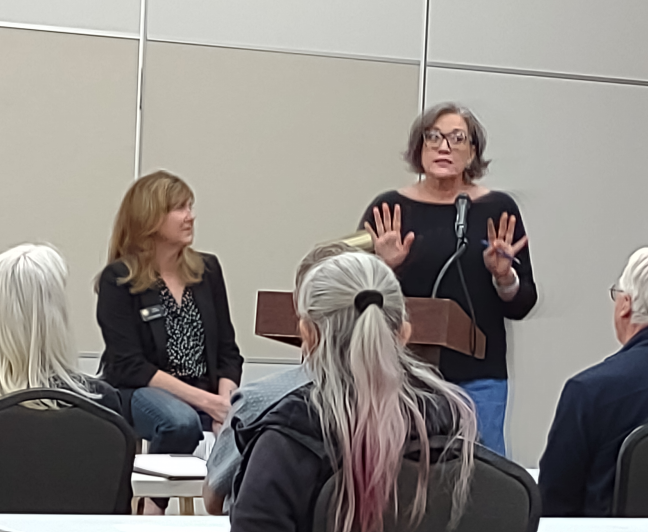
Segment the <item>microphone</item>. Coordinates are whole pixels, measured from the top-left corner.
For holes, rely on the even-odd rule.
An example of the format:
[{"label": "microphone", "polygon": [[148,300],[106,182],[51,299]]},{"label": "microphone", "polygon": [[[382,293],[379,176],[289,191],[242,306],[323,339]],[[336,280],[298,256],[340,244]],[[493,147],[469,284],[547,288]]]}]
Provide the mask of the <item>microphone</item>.
[{"label": "microphone", "polygon": [[434,284],[431,297],[436,298],[439,287],[442,280],[451,266],[456,262],[460,271],[460,275],[463,277],[460,266],[459,260],[465,251],[468,245],[467,234],[467,216],[471,203],[469,196],[465,193],[461,193],[456,197],[455,204],[456,209],[455,232],[457,240],[456,250],[445,263],[438,274]]},{"label": "microphone", "polygon": [[467,219],[468,211],[471,205],[471,201],[469,197],[466,193],[461,193],[456,198],[455,202],[456,212],[457,210],[455,225],[455,233],[458,241],[465,241],[467,233]]}]

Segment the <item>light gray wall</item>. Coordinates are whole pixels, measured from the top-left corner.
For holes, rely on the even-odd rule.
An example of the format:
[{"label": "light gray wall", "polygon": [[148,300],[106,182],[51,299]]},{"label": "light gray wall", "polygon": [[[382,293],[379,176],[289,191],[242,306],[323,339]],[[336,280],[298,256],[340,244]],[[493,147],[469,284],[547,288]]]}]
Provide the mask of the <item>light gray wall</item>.
[{"label": "light gray wall", "polygon": [[[5,247],[22,240],[45,239],[57,244],[71,261],[70,291],[80,351],[100,352],[101,343],[94,320],[93,274],[102,266],[114,211],[141,160],[141,171],[165,166],[190,181],[198,196],[197,246],[222,258],[240,343],[249,358],[296,361],[297,351],[253,336],[254,295],[257,289],[291,289],[294,265],[312,244],[352,231],[366,203],[383,189],[400,187],[411,179],[400,159],[409,126],[424,98],[429,106],[440,100],[461,100],[475,110],[487,127],[492,165],[484,185],[509,191],[518,199],[529,232],[532,257],[541,294],[540,303],[528,319],[511,327],[509,441],[513,457],[529,467],[537,464],[561,386],[569,376],[616,350],[606,289],[616,279],[629,252],[645,243],[642,200],[647,191],[642,162],[648,104],[648,34],[644,30],[648,6],[643,0],[626,0],[621,4],[595,0],[549,0],[545,2],[429,0],[429,20],[425,22],[426,0],[342,1],[290,0],[233,2],[198,0],[190,3],[167,0],[148,1],[145,33],[139,33],[142,2],[134,0],[107,2],[71,0],[0,1],[0,37],[3,80],[0,91],[4,130],[0,161],[5,197],[0,243]],[[139,70],[143,75],[141,129],[137,119]],[[148,34],[148,46],[140,61],[139,46]]]},{"label": "light gray wall", "polygon": [[133,176],[137,56],[137,42],[133,40],[0,28],[0,107],[2,138],[0,142],[0,178],[2,182],[2,208],[0,212],[0,250],[27,241],[48,242],[56,246],[68,260],[70,272],[69,287],[73,323],[79,349],[83,351],[99,351],[102,347],[94,315],[93,279],[105,263],[111,224],[125,187],[131,182]]},{"label": "light gray wall", "polygon": [[142,172],[166,167],[185,177],[196,190],[196,247],[215,252],[222,262],[231,304],[233,319],[242,351],[246,356],[298,359],[298,349],[254,336],[256,293],[261,289],[292,290],[295,267],[314,244],[353,233],[368,202],[381,190],[406,183],[410,178],[398,154],[417,105],[417,67],[410,65],[154,42],[149,44],[145,74],[144,121]]},{"label": "light gray wall", "polygon": [[508,191],[518,200],[529,235],[532,260],[540,293],[539,303],[527,320],[510,325],[509,359],[511,397],[508,414],[508,444],[513,457],[527,466],[535,466],[543,448],[559,394],[566,379],[618,349],[612,325],[612,306],[607,290],[616,279],[631,251],[648,243],[643,204],[648,191],[642,152],[647,139],[644,125],[648,117],[648,36],[644,27],[648,16],[648,3],[632,0],[620,4],[597,0],[526,2],[495,0],[484,2],[458,2],[450,0],[430,0],[426,103],[457,99],[472,108],[484,122],[489,136],[487,155],[494,160],[483,185]]}]

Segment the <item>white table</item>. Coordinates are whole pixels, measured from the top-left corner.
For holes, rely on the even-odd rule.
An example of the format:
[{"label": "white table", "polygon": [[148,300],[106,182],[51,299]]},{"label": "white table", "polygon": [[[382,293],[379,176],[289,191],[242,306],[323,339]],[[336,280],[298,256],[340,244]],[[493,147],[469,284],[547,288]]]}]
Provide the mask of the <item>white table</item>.
[{"label": "white table", "polygon": [[539,532],[644,532],[648,531],[648,519],[592,518],[542,518],[540,523]]},{"label": "white table", "polygon": [[0,514],[0,531],[5,532],[208,532],[230,532],[229,517],[197,516],[118,516],[94,515],[90,516],[80,515],[16,515]]},{"label": "white table", "polygon": [[144,497],[179,497],[180,514],[185,515],[193,515],[194,510],[193,497],[202,497],[202,490],[203,480],[169,480],[162,477],[137,473],[132,473],[131,479],[134,499]]},{"label": "white table", "polygon": [[[230,532],[229,517],[195,516],[169,516],[165,517],[127,516],[37,515],[14,515],[0,514],[0,531],[7,532],[171,532]],[[648,519],[574,519],[542,518],[538,532],[648,532]]]},{"label": "white table", "polygon": [[538,469],[529,468],[525,470],[533,477],[537,484],[539,475],[539,469]]},{"label": "white table", "polygon": [[[165,532],[230,532],[229,517],[195,516],[169,516],[165,517],[131,516],[37,515],[16,515],[0,514],[0,530],[6,532]],[[538,532],[648,532],[648,519],[574,519],[542,518]]]}]

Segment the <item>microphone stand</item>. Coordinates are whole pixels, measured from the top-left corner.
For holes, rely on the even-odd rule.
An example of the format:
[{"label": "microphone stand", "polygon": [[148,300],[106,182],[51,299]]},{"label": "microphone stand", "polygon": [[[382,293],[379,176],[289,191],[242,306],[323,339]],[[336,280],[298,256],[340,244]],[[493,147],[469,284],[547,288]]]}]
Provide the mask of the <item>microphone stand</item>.
[{"label": "microphone stand", "polygon": [[469,309],[471,318],[471,351],[474,357],[476,349],[476,321],[474,309],[466,284],[461,266],[460,258],[465,252],[468,246],[468,240],[465,231],[465,227],[457,235],[457,241],[456,250],[450,258],[446,262],[440,271],[434,284],[431,297],[436,299],[440,283],[443,278],[452,264],[456,262],[462,287],[467,299]]},{"label": "microphone stand", "polygon": [[457,261],[457,263],[466,250],[468,245],[468,240],[465,235],[457,238],[457,243],[456,250],[446,262],[440,271],[434,284],[431,297],[436,299],[440,283],[443,278],[452,264]]}]

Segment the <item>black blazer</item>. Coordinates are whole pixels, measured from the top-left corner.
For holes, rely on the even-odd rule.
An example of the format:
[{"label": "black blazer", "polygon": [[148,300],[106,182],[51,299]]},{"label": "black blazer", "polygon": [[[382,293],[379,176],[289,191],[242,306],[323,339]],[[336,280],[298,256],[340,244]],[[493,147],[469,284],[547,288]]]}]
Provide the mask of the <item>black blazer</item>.
[{"label": "black blazer", "polygon": [[[125,413],[130,414],[130,397],[134,389],[147,386],[153,376],[159,370],[168,371],[167,336],[163,317],[146,322],[142,318],[140,310],[161,304],[158,288],[152,288],[137,294],[130,294],[130,284],[118,284],[117,279],[127,276],[128,270],[124,262],[118,261],[107,266],[101,274],[99,282],[97,316],[106,347],[101,360],[101,369],[105,380],[122,391]],[[201,254],[206,266],[202,280],[192,287],[195,302],[202,319],[205,337],[205,353],[210,392],[217,393],[219,378],[226,378],[240,384],[243,360],[236,343],[221,266],[214,255]]]}]

